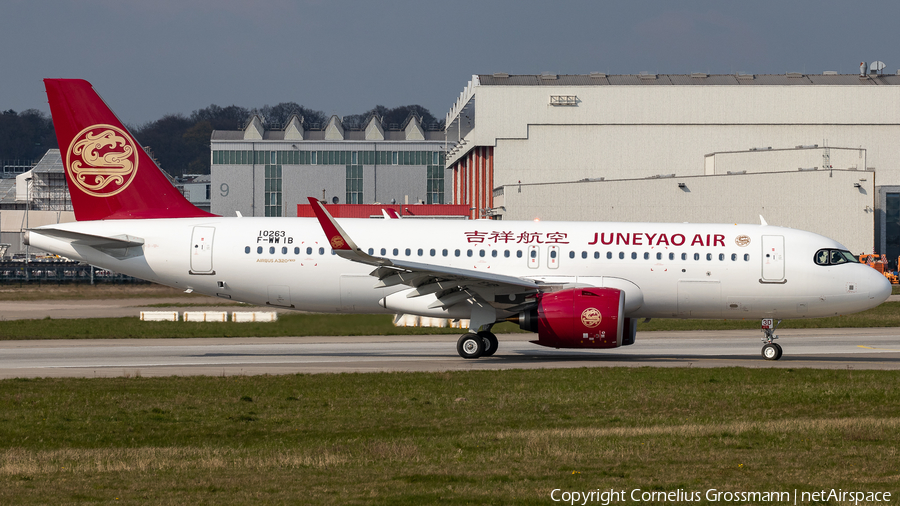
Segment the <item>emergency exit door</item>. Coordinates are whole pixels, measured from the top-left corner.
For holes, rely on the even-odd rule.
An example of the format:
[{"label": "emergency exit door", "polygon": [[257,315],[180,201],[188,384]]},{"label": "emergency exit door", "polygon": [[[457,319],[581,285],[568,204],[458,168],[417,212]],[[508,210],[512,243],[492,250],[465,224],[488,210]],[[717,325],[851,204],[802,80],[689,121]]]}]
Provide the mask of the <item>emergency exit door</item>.
[{"label": "emergency exit door", "polygon": [[784,256],[784,236],[763,235],[762,238],[762,281],[776,282],[784,280],[785,275]]},{"label": "emergency exit door", "polygon": [[191,243],[191,251],[190,274],[215,274],[213,267],[213,242],[215,227],[206,227],[198,226],[193,228]]}]

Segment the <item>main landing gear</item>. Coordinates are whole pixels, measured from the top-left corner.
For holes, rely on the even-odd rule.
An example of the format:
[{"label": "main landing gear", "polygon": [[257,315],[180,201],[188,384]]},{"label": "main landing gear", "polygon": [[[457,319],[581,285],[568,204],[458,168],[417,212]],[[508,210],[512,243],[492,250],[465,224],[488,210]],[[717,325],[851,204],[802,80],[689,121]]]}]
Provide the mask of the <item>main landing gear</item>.
[{"label": "main landing gear", "polygon": [[761,339],[765,343],[761,351],[762,356],[767,360],[777,360],[781,358],[783,351],[780,345],[773,341],[779,337],[773,333],[783,320],[779,320],[773,325],[773,319],[762,319],[762,329],[766,336]]},{"label": "main landing gear", "polygon": [[498,347],[498,340],[494,334],[489,331],[482,331],[477,333],[468,333],[460,337],[457,344],[457,349],[460,356],[465,359],[472,359],[484,356],[492,356],[496,351]]}]

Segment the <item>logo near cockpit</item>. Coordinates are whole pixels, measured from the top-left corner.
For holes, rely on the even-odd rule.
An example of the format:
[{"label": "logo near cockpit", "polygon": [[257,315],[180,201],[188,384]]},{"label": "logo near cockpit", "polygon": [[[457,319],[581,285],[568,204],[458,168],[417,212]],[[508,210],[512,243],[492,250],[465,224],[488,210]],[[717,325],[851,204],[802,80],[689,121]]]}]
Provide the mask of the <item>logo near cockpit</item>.
[{"label": "logo near cockpit", "polygon": [[138,168],[138,152],[134,141],[125,131],[112,125],[98,124],[86,128],[74,137],[66,153],[65,167],[70,180],[83,192],[96,197],[107,197],[115,195],[126,189],[133,180]]}]

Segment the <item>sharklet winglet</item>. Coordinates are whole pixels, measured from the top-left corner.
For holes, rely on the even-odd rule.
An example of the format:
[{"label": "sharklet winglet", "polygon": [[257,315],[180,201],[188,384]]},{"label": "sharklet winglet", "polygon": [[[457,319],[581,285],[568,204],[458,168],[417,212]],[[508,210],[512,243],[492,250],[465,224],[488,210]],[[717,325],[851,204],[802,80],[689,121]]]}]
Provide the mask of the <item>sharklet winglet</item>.
[{"label": "sharklet winglet", "polygon": [[390,265],[386,260],[374,257],[363,252],[330,214],[325,208],[319,200],[313,197],[307,197],[316,217],[330,245],[337,255],[350,260],[371,265]]}]

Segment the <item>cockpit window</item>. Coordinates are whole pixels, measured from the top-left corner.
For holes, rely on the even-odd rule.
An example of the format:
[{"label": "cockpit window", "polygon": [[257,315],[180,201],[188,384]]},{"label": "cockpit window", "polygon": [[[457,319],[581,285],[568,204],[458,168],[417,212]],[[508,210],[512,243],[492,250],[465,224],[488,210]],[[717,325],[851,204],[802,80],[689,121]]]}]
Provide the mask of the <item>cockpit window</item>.
[{"label": "cockpit window", "polygon": [[816,264],[821,265],[834,265],[848,263],[858,263],[857,259],[853,254],[845,250],[827,249],[823,249],[816,252],[814,259]]}]

